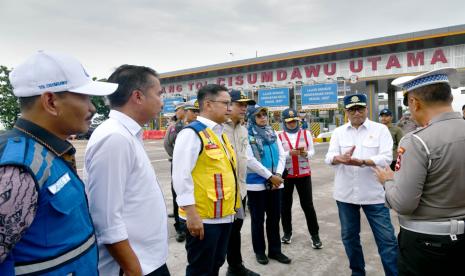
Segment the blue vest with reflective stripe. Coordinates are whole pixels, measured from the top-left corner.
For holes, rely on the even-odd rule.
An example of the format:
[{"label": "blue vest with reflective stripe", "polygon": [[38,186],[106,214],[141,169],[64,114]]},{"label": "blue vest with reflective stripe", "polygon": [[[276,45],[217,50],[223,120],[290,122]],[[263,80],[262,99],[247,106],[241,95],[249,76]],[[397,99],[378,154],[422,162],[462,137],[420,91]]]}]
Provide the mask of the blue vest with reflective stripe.
[{"label": "blue vest with reflective stripe", "polygon": [[0,137],[0,166],[11,165],[22,166],[29,171],[34,178],[38,195],[38,207],[33,222],[10,252],[6,260],[0,264],[0,275],[26,275],[30,274],[51,275],[98,275],[97,265],[98,255],[93,225],[89,212],[83,183],[75,173],[64,160],[58,157],[36,141],[23,135],[17,135],[8,138],[8,134]]},{"label": "blue vest with reflective stripe", "polygon": [[[260,156],[256,156],[258,154],[258,150],[253,150],[254,154],[256,159],[260,161],[262,165],[268,169],[271,173],[276,173],[277,166],[279,161],[279,152],[277,142],[270,145],[263,145],[263,154]],[[265,182],[267,180],[256,173],[249,170],[247,170],[246,183],[247,185],[254,184],[258,184],[263,185]],[[251,136],[249,136],[249,142],[252,148],[257,147],[254,143],[254,138]]]}]

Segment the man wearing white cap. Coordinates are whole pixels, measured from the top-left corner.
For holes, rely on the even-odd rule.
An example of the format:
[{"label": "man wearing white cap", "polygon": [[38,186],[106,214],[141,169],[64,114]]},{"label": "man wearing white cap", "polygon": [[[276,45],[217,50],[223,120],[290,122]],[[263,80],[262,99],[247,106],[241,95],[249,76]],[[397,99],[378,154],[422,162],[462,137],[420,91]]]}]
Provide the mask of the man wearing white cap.
[{"label": "man wearing white cap", "polygon": [[76,150],[66,139],[69,135],[87,132],[95,109],[90,100],[90,95],[108,95],[115,91],[118,85],[92,81],[81,64],[72,56],[45,51],[39,51],[13,70],[10,75],[13,92],[19,99],[21,114],[13,129],[0,137],[0,237],[0,275],[98,275],[97,266],[98,255],[93,225],[89,212],[83,183],[77,174],[74,156]]},{"label": "man wearing white cap", "polygon": [[166,206],[157,177],[145,150],[142,139],[143,131],[142,126],[158,116],[162,108],[161,89],[157,72],[146,66],[122,65],[108,78],[109,82],[118,83],[119,87],[109,98],[111,109],[108,119],[95,129],[87,145],[85,157],[85,171],[89,195],[89,206],[95,226],[99,250],[99,275],[148,275],[153,276],[170,275],[166,264],[168,252],[168,234]]},{"label": "man wearing white cap", "polygon": [[452,275],[458,271],[463,271],[463,258],[465,250],[464,222],[465,216],[465,165],[463,157],[465,156],[465,123],[460,113],[453,112],[450,80],[457,71],[452,68],[442,68],[416,76],[408,76],[395,79],[392,84],[404,89],[404,105],[408,106],[414,120],[422,127],[406,135],[400,142],[395,173],[388,168],[377,168],[376,173],[386,192],[386,204],[398,213],[400,227],[399,240],[399,275]]}]

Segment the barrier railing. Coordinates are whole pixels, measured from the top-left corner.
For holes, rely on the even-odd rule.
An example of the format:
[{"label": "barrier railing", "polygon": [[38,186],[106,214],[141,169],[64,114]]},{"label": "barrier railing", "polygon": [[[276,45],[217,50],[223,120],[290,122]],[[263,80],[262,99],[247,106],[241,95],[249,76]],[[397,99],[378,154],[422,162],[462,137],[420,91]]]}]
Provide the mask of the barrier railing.
[{"label": "barrier railing", "polygon": [[167,130],[145,130],[143,134],[143,138],[144,140],[148,140],[163,139],[165,135],[166,131]]}]

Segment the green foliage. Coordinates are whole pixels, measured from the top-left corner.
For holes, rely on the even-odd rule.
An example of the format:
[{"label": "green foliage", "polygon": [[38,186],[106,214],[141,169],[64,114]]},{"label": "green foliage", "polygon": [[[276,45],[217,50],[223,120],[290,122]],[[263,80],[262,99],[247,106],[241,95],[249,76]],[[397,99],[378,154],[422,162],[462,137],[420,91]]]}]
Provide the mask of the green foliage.
[{"label": "green foliage", "polygon": [[92,95],[91,100],[96,109],[96,113],[97,115],[94,119],[95,123],[99,124],[108,118],[108,117],[110,110],[109,106],[105,103],[104,97],[100,96],[93,96]]},{"label": "green foliage", "polygon": [[[95,116],[94,121],[97,124],[99,124],[108,118],[110,110],[108,102],[104,99],[106,98],[102,96],[93,96],[92,95],[91,100],[96,109],[96,112],[97,116]],[[100,79],[97,81],[106,81],[106,79]],[[95,81],[98,79],[95,77],[91,78]]]},{"label": "green foliage", "polygon": [[7,67],[0,65],[0,121],[6,129],[11,129],[19,116],[20,112],[18,100],[13,94],[13,89],[10,82],[8,78],[10,71]]}]

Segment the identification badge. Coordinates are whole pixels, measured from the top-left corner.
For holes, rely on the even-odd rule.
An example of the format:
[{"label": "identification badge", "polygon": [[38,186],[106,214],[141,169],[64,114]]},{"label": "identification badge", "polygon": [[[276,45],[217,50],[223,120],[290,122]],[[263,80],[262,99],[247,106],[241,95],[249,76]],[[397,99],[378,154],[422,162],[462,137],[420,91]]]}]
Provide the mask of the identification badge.
[{"label": "identification badge", "polygon": [[218,145],[214,144],[207,144],[205,148],[208,150],[213,149],[218,149],[219,148]]},{"label": "identification badge", "polygon": [[399,147],[397,151],[398,154],[395,167],[395,171],[399,171],[401,169],[401,165],[402,155],[405,153],[405,149],[403,147]]},{"label": "identification badge", "polygon": [[68,184],[71,179],[68,173],[67,173],[62,176],[53,184],[48,187],[48,189],[52,194],[56,194],[57,193],[67,184]]}]

